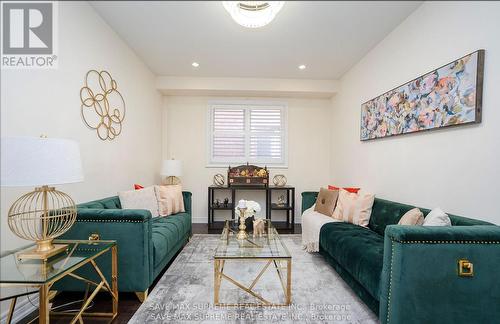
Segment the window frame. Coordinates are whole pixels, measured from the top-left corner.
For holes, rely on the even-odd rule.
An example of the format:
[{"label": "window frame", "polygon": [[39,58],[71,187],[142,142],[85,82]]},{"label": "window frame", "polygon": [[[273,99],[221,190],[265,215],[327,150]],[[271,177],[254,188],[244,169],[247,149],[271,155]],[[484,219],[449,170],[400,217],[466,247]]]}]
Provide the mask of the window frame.
[{"label": "window frame", "polygon": [[[207,156],[206,168],[219,168],[238,165],[242,165],[247,163],[258,165],[263,165],[269,168],[288,168],[288,103],[281,101],[247,100],[216,100],[208,102],[207,117],[207,142],[206,146]],[[282,134],[282,159],[278,162],[272,162],[268,160],[258,159],[250,159],[249,154],[250,142],[250,111],[252,108],[261,109],[275,109],[279,108],[281,110]],[[213,141],[213,113],[216,108],[228,109],[243,108],[245,113],[245,128],[244,132],[245,140],[245,157],[233,159],[214,161],[212,153]]]}]

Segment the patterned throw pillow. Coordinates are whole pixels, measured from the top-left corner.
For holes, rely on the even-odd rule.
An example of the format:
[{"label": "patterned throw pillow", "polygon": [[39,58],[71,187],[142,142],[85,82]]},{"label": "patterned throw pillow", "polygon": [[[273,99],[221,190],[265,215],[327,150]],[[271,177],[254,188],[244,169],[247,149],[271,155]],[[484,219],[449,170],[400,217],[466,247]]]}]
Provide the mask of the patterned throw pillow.
[{"label": "patterned throw pillow", "polygon": [[357,225],[367,227],[369,222],[375,197],[373,194],[363,193],[351,193],[343,189],[339,190],[339,196],[336,208],[333,214],[334,218]]},{"label": "patterned throw pillow", "polygon": [[339,193],[339,190],[330,190],[323,188],[321,188],[317,198],[316,203],[314,210],[319,213],[332,217],[337,201]]},{"label": "patterned throw pillow", "polygon": [[158,206],[158,202],[156,196],[154,187],[150,186],[152,187],[147,187],[140,190],[136,190],[124,191],[118,193],[122,209],[142,209],[149,210],[153,218],[159,216]]},{"label": "patterned throw pillow", "polygon": [[159,186],[155,186],[156,195],[158,200],[158,204],[159,212],[160,216],[166,216],[174,214],[181,212],[185,212],[185,210],[182,192],[182,185],[161,185]]},{"label": "patterned throw pillow", "polygon": [[423,225],[424,221],[424,217],[422,212],[421,212],[419,208],[413,208],[404,214],[400,220],[399,219],[398,225]]}]

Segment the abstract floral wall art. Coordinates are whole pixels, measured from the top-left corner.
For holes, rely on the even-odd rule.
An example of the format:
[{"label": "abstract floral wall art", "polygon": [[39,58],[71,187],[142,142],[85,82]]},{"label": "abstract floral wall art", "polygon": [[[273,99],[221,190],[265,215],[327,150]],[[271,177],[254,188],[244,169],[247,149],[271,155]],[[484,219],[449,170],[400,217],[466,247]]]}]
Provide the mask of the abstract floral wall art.
[{"label": "abstract floral wall art", "polygon": [[484,65],[484,50],[479,50],[428,73],[362,104],[361,109],[361,132],[360,137],[361,141],[452,126],[474,123],[479,123],[481,119],[482,89]]}]

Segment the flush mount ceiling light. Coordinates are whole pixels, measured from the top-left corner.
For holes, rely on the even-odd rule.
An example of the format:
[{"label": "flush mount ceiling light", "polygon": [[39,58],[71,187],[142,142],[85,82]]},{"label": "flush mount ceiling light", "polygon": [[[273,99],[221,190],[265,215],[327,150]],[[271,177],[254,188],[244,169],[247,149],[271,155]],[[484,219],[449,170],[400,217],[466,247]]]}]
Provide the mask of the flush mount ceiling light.
[{"label": "flush mount ceiling light", "polygon": [[284,1],[222,1],[224,7],[235,21],[240,25],[249,28],[257,28],[262,27],[270,23],[282,8],[284,4]]},{"label": "flush mount ceiling light", "polygon": [[191,65],[196,68],[199,67],[199,63],[195,62],[194,61]]},{"label": "flush mount ceiling light", "polygon": [[301,70],[302,70],[306,69],[306,65],[300,65],[297,67]]}]

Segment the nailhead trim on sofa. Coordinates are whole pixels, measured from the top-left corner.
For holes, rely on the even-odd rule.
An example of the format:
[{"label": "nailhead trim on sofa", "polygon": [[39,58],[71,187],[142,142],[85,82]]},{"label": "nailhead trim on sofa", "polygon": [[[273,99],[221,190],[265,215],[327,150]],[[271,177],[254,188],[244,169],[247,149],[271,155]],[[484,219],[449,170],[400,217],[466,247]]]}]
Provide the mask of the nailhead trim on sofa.
[{"label": "nailhead trim on sofa", "polygon": [[390,320],[390,314],[392,281],[393,266],[394,248],[394,243],[409,244],[500,244],[500,241],[474,241],[476,240],[468,241],[458,241],[454,240],[448,241],[426,241],[428,240],[420,241],[400,241],[393,238],[389,236],[391,240],[391,268],[389,280],[388,298],[387,315],[387,324],[389,324]]}]

